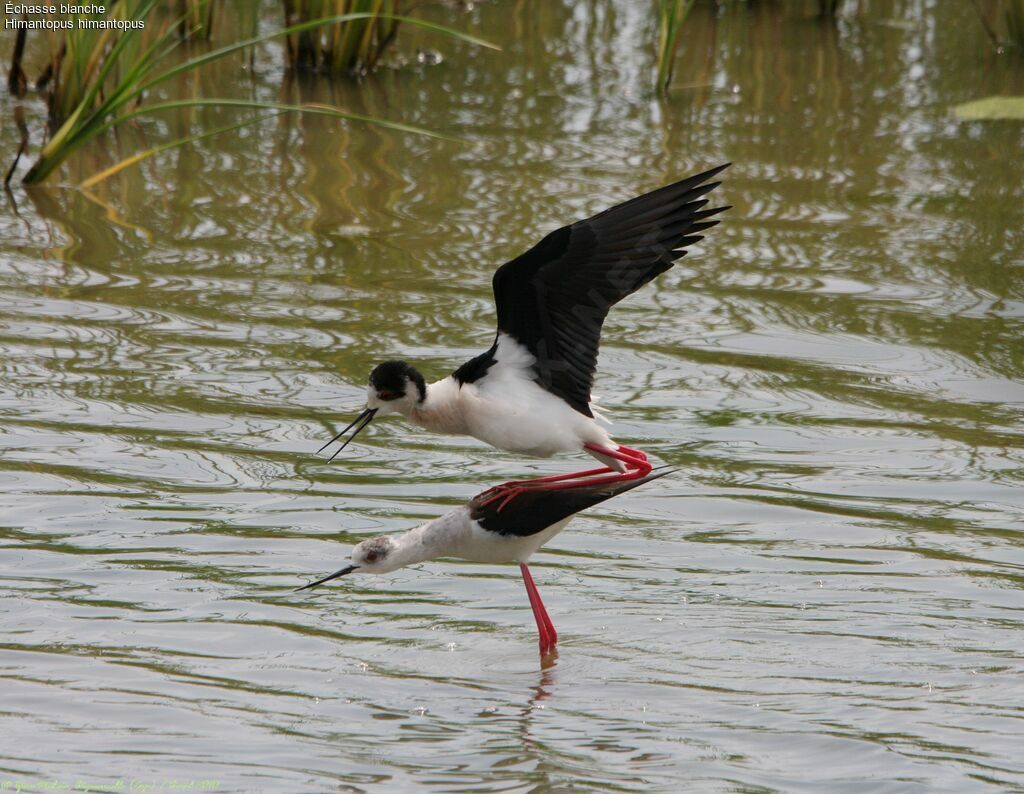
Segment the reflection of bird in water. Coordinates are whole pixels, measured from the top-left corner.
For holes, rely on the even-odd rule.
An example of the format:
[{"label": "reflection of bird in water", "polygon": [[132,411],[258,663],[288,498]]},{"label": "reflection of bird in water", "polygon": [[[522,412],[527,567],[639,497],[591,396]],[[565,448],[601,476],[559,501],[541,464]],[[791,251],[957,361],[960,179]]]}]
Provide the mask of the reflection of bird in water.
[{"label": "reflection of bird in water", "polygon": [[425,524],[396,536],[379,536],[359,543],[352,552],[351,564],[300,589],[308,589],[353,572],[383,574],[414,564],[443,557],[455,557],[478,562],[518,562],[536,622],[542,654],[553,650],[558,636],[526,564],[532,554],[561,531],[576,513],[651,480],[669,474],[672,469],[663,469],[639,479],[583,485],[569,490],[527,490],[518,498],[505,507],[485,495],[478,496],[468,503]]},{"label": "reflection of bird in water", "polygon": [[596,420],[591,395],[602,325],[611,307],[671,267],[716,219],[711,218],[728,207],[707,208],[705,195],[721,183],[710,180],[728,166],[723,165],[639,197],[552,232],[526,253],[500,267],[493,278],[498,330],[492,348],[461,365],[448,377],[428,385],[422,375],[405,361],[386,361],[370,373],[366,409],[331,442],[356,429],[338,452],[378,415],[397,413],[415,424],[440,433],[474,436],[499,449],[544,458],[566,452],[586,451],[603,465],[599,468],[505,484],[492,489],[488,497],[497,502],[499,510],[526,490],[566,490],[598,483],[611,484],[643,478],[653,470],[644,453],[616,443]]},{"label": "reflection of bird in water", "polygon": [[557,658],[557,650],[553,648],[549,653],[543,656],[539,679],[530,698],[522,713],[522,731],[521,742],[523,746],[533,748],[536,741],[531,737],[532,715],[538,708],[543,708],[542,701],[551,697],[553,687],[555,682],[554,669]]}]

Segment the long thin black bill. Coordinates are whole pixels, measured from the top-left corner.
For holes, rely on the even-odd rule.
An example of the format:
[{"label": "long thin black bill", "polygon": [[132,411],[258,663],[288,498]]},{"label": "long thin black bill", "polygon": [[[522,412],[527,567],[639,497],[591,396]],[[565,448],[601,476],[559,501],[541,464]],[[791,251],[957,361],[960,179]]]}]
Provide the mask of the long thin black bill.
[{"label": "long thin black bill", "polygon": [[378,410],[378,409],[366,408],[362,413],[339,433],[320,448],[317,454],[321,452],[331,444],[337,441],[345,435],[348,431],[354,427],[356,428],[353,433],[329,459],[331,461],[371,422]]},{"label": "long thin black bill", "polygon": [[325,577],[296,589],[295,592],[297,592],[315,587],[333,579],[346,575],[357,569],[359,566],[350,565]]}]

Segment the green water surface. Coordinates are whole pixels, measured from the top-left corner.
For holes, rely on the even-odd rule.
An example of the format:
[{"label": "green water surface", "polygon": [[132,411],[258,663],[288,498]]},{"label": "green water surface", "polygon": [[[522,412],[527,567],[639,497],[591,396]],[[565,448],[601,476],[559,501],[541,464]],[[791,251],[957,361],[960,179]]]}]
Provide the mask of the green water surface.
[{"label": "green water surface", "polygon": [[[410,63],[360,82],[290,79],[276,44],[181,79],[165,95],[317,101],[428,128],[458,140],[438,140],[316,117],[285,116],[149,160],[86,192],[72,187],[84,177],[145,146],[231,122],[238,112],[210,109],[143,120],[79,151],[47,186],[0,198],[0,783],[189,784],[221,792],[560,792],[564,791],[921,792],[1024,791],[1024,126],[1018,121],[957,121],[949,108],[988,95],[1024,95],[1024,54],[994,52],[970,2],[849,1],[834,25],[800,2],[700,2],[686,22],[672,89],[653,92],[653,1],[497,1],[425,7],[423,15],[500,43],[501,53],[404,30],[398,48]],[[407,357],[437,379],[492,341],[491,273],[550,229],[724,160],[733,161],[718,194],[734,207],[679,266],[615,309],[606,325],[596,391],[620,438],[681,472],[588,512],[534,558],[534,573],[561,636],[558,657],[540,664],[531,612],[516,567],[439,562],[295,595],[292,588],[343,565],[352,542],[426,521],[501,480],[570,470],[584,459],[531,460],[382,420],[330,465],[315,450],[362,405],[367,370],[382,357]],[[41,102],[0,95],[0,157],[6,169],[18,145],[12,113],[20,105],[35,137],[44,122]],[[415,64],[416,49],[441,51],[441,65]],[[265,5],[264,30],[279,24],[279,8]],[[7,62],[14,34],[0,32],[0,54]]]}]

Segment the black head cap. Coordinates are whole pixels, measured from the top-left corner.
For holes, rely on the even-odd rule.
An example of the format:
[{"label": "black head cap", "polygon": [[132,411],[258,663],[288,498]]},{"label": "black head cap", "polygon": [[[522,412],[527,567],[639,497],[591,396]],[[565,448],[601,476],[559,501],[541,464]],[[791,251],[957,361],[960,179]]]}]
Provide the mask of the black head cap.
[{"label": "black head cap", "polygon": [[423,376],[413,367],[403,360],[390,360],[377,365],[370,374],[369,383],[379,393],[391,393],[399,395],[405,395],[407,382],[414,383],[418,391],[418,401],[424,401],[426,394],[426,385]]}]

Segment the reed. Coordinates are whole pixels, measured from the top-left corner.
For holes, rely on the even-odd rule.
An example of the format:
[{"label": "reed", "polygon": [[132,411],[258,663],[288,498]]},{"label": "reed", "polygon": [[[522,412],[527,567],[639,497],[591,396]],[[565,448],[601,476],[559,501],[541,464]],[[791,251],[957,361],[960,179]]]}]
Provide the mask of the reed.
[{"label": "reed", "polygon": [[365,14],[361,18],[308,30],[288,37],[287,50],[289,66],[296,70],[321,72],[331,74],[366,74],[375,68],[384,52],[396,37],[399,25],[400,0],[284,0],[285,24],[289,26],[312,19],[349,14]]},{"label": "reed", "polygon": [[159,50],[166,47],[170,31],[176,24],[169,18],[158,20],[152,12],[157,6],[156,0],[125,0],[111,6],[107,14],[93,18],[102,23],[140,24],[123,30],[117,27],[83,28],[78,26],[59,32],[47,31],[50,60],[35,86],[46,96],[51,127],[59,127],[85,103],[92,100],[98,92],[111,85],[117,85],[121,77],[130,75],[139,63],[159,57]]},{"label": "reed", "polygon": [[[254,36],[166,66],[169,57],[182,40],[181,27],[187,24],[186,17],[178,16],[158,21],[158,0],[121,0],[107,12],[126,22],[139,21],[146,24],[117,29],[63,31],[64,36],[50,39],[51,60],[42,82],[48,84],[50,115],[55,131],[42,148],[37,159],[22,179],[26,185],[42,182],[78,148],[119,125],[143,115],[181,108],[217,105],[267,112],[213,132],[225,132],[282,112],[313,113],[386,126],[401,131],[432,135],[427,130],[356,114],[328,106],[307,104],[295,105],[234,99],[195,99],[153,103],[143,101],[152,90],[182,74],[271,39],[299,35],[319,27],[374,19],[375,13],[353,13],[308,20],[262,36]],[[137,153],[88,180],[93,183],[151,155],[209,136],[211,132],[189,136]],[[395,17],[395,23],[404,22],[493,49],[492,44],[445,27],[418,20]]]},{"label": "reed", "polygon": [[27,36],[27,30],[23,28],[17,31],[13,50],[11,65],[8,72],[8,89],[11,94],[17,97],[23,96],[27,88],[27,77],[24,71],[22,64]]},{"label": "reed", "polygon": [[184,23],[179,26],[180,35],[185,38],[208,41],[212,37],[214,4],[213,0],[178,0],[178,15]]},{"label": "reed", "polygon": [[[972,4],[980,22],[993,48],[998,52],[1002,52],[1005,47],[1010,46],[1024,49],[1024,0],[1004,0],[995,2],[984,9],[980,0],[972,0]],[[998,20],[1001,12],[1003,16],[1005,32],[1005,38],[999,28]]]},{"label": "reed", "polygon": [[1008,0],[1005,16],[1006,28],[1009,42],[1024,50],[1024,0]]},{"label": "reed", "polygon": [[659,30],[658,37],[657,80],[659,90],[665,91],[672,80],[675,52],[678,44],[680,33],[686,18],[695,4],[696,0],[659,0],[658,7]]}]

